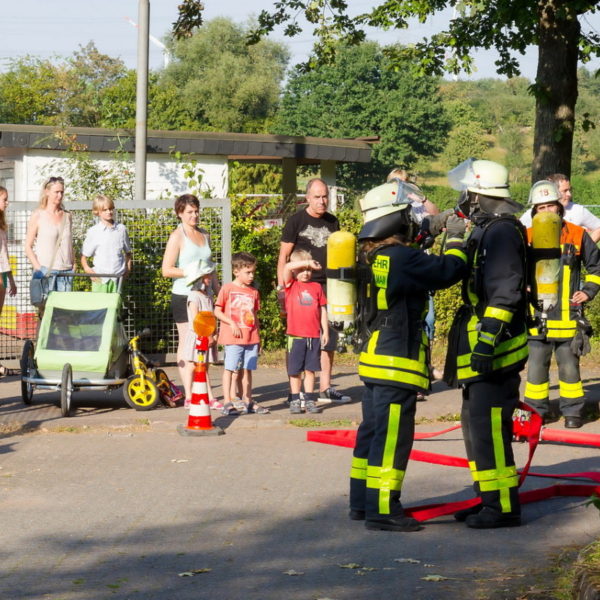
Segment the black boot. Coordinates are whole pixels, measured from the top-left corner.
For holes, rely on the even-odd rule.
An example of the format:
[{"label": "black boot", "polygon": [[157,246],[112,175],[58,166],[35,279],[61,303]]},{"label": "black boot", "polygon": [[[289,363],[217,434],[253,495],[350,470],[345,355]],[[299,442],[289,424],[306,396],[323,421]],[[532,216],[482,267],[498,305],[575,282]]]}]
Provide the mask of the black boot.
[{"label": "black boot", "polygon": [[480,529],[520,526],[521,524],[521,519],[520,514],[503,513],[499,512],[494,509],[484,505],[478,513],[466,517],[465,522],[468,527]]},{"label": "black boot", "polygon": [[365,527],[370,530],[381,530],[407,532],[419,531],[422,527],[418,521],[414,518],[401,515],[395,516],[390,516],[387,517],[367,518],[365,522]]},{"label": "black boot", "polygon": [[364,510],[360,510],[354,509],[351,508],[349,512],[349,517],[351,520],[355,520],[357,521],[361,520],[365,520],[365,512]]},{"label": "black boot", "polygon": [[476,505],[457,511],[454,515],[455,520],[459,522],[464,522],[469,516],[478,514],[481,511],[482,507],[480,503],[476,504]]}]

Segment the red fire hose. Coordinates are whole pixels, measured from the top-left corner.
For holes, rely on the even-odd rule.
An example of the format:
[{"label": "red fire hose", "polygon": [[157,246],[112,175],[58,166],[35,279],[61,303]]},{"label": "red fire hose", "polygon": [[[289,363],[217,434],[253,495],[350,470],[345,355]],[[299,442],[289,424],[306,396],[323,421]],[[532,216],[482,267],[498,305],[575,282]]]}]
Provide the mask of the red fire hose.
[{"label": "red fire hose", "polygon": [[[542,426],[542,417],[526,405],[520,402],[513,418],[513,434],[515,441],[529,441],[529,456],[526,465],[520,471],[519,486],[523,483],[527,475],[539,477],[549,477],[555,479],[587,479],[599,485],[558,483],[544,488],[520,492],[519,497],[522,504],[543,500],[557,496],[586,497],[600,494],[600,472],[587,472],[560,474],[543,474],[530,472],[529,468],[536,448],[539,441],[589,446],[600,448],[600,435],[588,433],[551,429]],[[453,513],[477,504],[478,497],[462,501],[431,504],[405,508],[405,512],[419,521],[423,521]],[[355,446],[356,430],[324,430],[307,432],[307,441],[317,442],[351,448]],[[411,460],[456,467],[468,467],[468,462],[466,458],[434,453],[413,449],[410,454]],[[440,431],[427,433],[415,433],[414,440],[420,440],[436,437],[460,428],[460,424]]]}]

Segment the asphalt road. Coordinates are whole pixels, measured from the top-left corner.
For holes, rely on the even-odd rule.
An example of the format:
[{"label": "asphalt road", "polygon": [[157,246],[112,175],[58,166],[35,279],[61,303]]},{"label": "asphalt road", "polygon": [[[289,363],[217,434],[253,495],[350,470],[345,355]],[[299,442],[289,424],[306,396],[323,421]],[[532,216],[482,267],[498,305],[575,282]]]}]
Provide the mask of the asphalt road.
[{"label": "asphalt road", "polygon": [[[61,418],[52,392],[36,392],[32,407],[23,407],[16,377],[0,382],[0,455],[1,523],[0,597],[4,599],[95,600],[100,599],[187,600],[214,599],[235,600],[365,600],[374,598],[447,599],[517,598],[517,590],[534,586],[543,592],[545,581],[538,573],[565,547],[585,544],[600,536],[599,512],[582,498],[559,498],[525,506],[522,528],[474,531],[446,516],[426,523],[423,530],[415,533],[371,532],[347,518],[350,449],[306,442],[306,428],[293,426],[284,403],[286,384],[282,369],[261,369],[254,377],[258,400],[271,408],[271,414],[214,419],[227,430],[225,436],[196,438],[178,435],[176,425],[187,421],[185,408],[137,412],[125,407],[118,394],[84,393],[74,396],[77,410],[73,418]],[[465,469],[410,462],[403,490],[404,505],[471,498],[470,477]],[[541,443],[534,458],[534,471],[554,474],[598,470],[598,448]],[[448,421],[459,412],[459,392],[436,387],[436,393],[418,406],[419,431],[435,431],[449,426],[446,422],[427,422],[441,416]],[[327,406],[317,418],[332,427],[350,428],[360,420],[359,381],[349,372],[336,376],[336,383],[356,397],[350,406]],[[415,444],[415,448],[463,456],[461,430]],[[529,477],[525,489],[547,486],[556,481]],[[527,445],[515,443],[518,465],[526,461]],[[582,431],[600,434],[600,422],[587,423]],[[600,396],[594,380],[585,385],[593,398]]]}]

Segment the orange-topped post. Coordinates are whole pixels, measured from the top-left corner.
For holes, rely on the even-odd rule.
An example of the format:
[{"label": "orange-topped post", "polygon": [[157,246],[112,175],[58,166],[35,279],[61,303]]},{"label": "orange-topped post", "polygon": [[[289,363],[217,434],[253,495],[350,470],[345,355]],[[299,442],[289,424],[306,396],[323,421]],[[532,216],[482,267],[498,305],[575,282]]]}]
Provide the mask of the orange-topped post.
[{"label": "orange-topped post", "polygon": [[197,338],[198,357],[193,374],[192,395],[187,426],[179,425],[177,429],[180,434],[188,436],[217,435],[225,434],[222,429],[213,425],[210,411],[206,373],[206,355],[209,345],[209,336],[216,330],[216,320],[213,312],[201,311],[196,314],[193,325]]}]

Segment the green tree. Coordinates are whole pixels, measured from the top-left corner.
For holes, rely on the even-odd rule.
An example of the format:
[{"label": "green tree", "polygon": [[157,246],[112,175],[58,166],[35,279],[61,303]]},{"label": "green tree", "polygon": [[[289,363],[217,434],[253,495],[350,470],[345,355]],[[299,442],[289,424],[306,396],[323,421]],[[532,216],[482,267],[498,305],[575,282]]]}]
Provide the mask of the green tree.
[{"label": "green tree", "polygon": [[448,129],[448,123],[437,90],[437,81],[431,78],[421,78],[415,82],[406,69],[393,70],[383,49],[375,43],[365,43],[358,46],[339,48],[334,63],[320,65],[308,73],[298,69],[293,71],[286,86],[274,128],[276,133],[328,137],[342,137],[379,136],[379,141],[373,147],[372,162],[368,165],[351,164],[338,166],[338,176],[340,184],[347,187],[362,189],[381,181],[390,168],[399,164],[409,166],[421,156],[430,156],[442,150]]},{"label": "green tree", "polygon": [[289,57],[287,49],[280,43],[263,41],[251,47],[246,44],[249,28],[235,24],[230,19],[218,18],[209,22],[187,39],[171,42],[169,47],[174,60],[161,74],[159,83],[178,90],[183,107],[200,128],[207,130],[242,132],[265,132],[265,124],[275,113],[280,92],[280,86]]},{"label": "green tree", "polygon": [[86,46],[82,47],[66,60],[66,96],[63,111],[65,115],[65,122],[74,126],[98,127],[102,120],[103,108],[107,105],[103,97],[112,87],[118,84],[120,80],[126,77],[128,72],[122,60],[113,58],[98,51],[94,43],[90,41]]},{"label": "green tree", "polygon": [[64,95],[61,84],[65,76],[64,68],[60,65],[55,65],[51,60],[43,60],[33,57],[27,57],[10,62],[8,70],[0,75],[0,122],[7,123],[47,125],[56,124],[63,108]]},{"label": "green tree", "polygon": [[476,157],[483,156],[488,148],[488,144],[485,140],[485,131],[481,125],[476,121],[462,123],[456,126],[451,130],[443,156],[446,167],[450,168],[471,157]]},{"label": "green tree", "polygon": [[[497,50],[499,56],[495,63],[497,72],[510,77],[519,76],[518,54],[523,55],[530,44],[538,47],[538,66],[535,81],[530,88],[536,99],[536,108],[532,176],[535,181],[550,171],[570,172],[578,85],[577,70],[578,60],[586,61],[592,56],[600,56],[600,33],[582,30],[580,19],[597,9],[599,2],[588,0],[436,0],[382,0],[369,12],[354,17],[349,14],[349,2],[342,0],[278,0],[271,12],[263,11],[259,16],[259,26],[251,39],[256,40],[283,24],[287,35],[296,35],[302,31],[296,18],[302,12],[314,30],[315,52],[308,65],[331,61],[338,47],[337,42],[340,38],[347,42],[356,44],[366,39],[366,27],[406,29],[411,18],[422,22],[445,9],[452,7],[459,10],[446,29],[410,46],[396,46],[388,51],[391,61],[401,68],[406,58],[416,59],[415,74],[440,74],[445,71],[453,73],[470,72],[473,67],[473,50],[481,48]],[[193,25],[194,7],[185,2],[188,11],[175,29],[180,35],[187,25]]]}]

